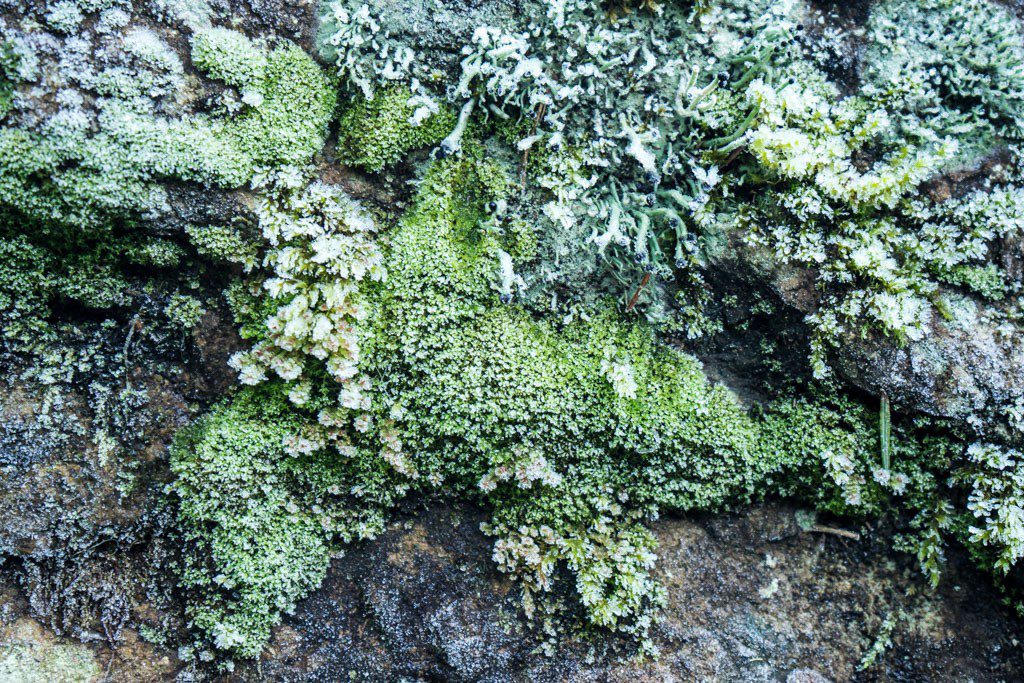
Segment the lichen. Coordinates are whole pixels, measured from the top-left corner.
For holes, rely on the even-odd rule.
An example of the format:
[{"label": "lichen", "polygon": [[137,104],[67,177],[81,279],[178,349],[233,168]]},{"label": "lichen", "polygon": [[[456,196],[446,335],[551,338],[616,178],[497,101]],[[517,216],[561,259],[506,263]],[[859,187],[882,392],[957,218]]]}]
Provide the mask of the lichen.
[{"label": "lichen", "polygon": [[[1020,96],[1024,79],[1024,38],[1013,16],[983,0],[966,3],[893,1],[876,5],[869,20],[864,65],[851,95],[830,78],[829,32],[807,29],[813,14],[803,3],[721,2],[697,12],[676,5],[606,17],[598,2],[536,2],[522,14],[521,25],[480,26],[463,37],[460,78],[439,81],[433,61],[422,59],[407,30],[377,21],[376,5],[333,1],[323,8],[323,53],[335,61],[341,76],[364,90],[406,82],[420,102],[460,109],[460,122],[438,147],[439,154],[457,153],[467,118],[512,130],[529,186],[513,209],[544,225],[538,262],[523,265],[521,296],[542,307],[593,301],[592,291],[618,296],[623,306],[695,336],[712,327],[701,318],[702,266],[721,255],[722,235],[739,230],[750,244],[771,250],[774,261],[815,268],[826,297],[808,319],[819,331],[812,350],[819,374],[826,372],[826,352],[844,336],[879,331],[903,342],[923,336],[939,282],[964,286],[989,297],[998,296],[998,277],[986,244],[1019,228],[1016,156],[1000,180],[962,200],[940,203],[915,196],[918,188],[942,171],[972,167],[988,154],[1020,141]],[[949,27],[974,26],[966,35]],[[1004,202],[985,217],[985,206]]]},{"label": "lichen", "polygon": [[43,683],[57,681],[64,683],[90,683],[101,678],[101,667],[94,654],[86,645],[56,641],[37,625],[25,619],[17,622],[6,629],[4,642],[0,646],[0,680],[15,681],[22,683]]}]

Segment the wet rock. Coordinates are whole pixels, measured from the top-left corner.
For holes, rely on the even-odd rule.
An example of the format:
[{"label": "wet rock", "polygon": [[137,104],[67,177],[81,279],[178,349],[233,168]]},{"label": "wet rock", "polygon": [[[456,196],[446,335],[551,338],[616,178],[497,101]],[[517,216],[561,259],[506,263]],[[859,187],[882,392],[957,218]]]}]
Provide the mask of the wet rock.
[{"label": "wet rock", "polygon": [[224,225],[231,224],[241,219],[254,222],[253,196],[247,192],[204,188],[198,185],[185,183],[168,183],[165,188],[166,192],[166,205],[165,210],[147,218],[145,223],[147,231],[151,234],[169,236],[174,235],[183,238],[187,227],[191,225]]}]

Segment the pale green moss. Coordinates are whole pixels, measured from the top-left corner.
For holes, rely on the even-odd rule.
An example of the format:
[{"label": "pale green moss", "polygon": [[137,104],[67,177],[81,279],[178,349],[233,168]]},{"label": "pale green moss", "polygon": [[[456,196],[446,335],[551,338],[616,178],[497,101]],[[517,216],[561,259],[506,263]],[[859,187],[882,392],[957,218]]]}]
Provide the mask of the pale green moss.
[{"label": "pale green moss", "polygon": [[180,502],[179,515],[188,550],[180,583],[194,595],[187,610],[192,624],[211,638],[216,647],[250,657],[258,654],[280,616],[323,579],[335,539],[348,542],[374,535],[384,523],[379,509],[367,502],[356,508],[346,495],[354,485],[367,486],[377,475],[362,468],[367,464],[320,452],[299,454],[287,446],[310,431],[309,418],[291,408],[277,388],[273,391],[248,391],[221,405],[199,423],[182,434],[172,449],[171,466],[177,478],[171,488]]},{"label": "pale green moss", "polygon": [[[635,524],[645,516],[666,510],[713,509],[751,499],[786,482],[792,494],[814,493],[818,503],[846,513],[876,509],[887,489],[876,481],[872,417],[856,404],[780,403],[763,422],[750,417],[727,390],[708,383],[697,360],[661,345],[647,326],[623,321],[613,312],[557,324],[537,319],[518,306],[499,303],[499,240],[476,229],[487,202],[501,200],[502,183],[481,193],[493,168],[468,151],[462,160],[435,163],[423,179],[418,200],[393,237],[387,281],[378,310],[374,346],[368,349],[369,374],[383,378],[376,395],[387,398],[378,408],[397,421],[411,476],[423,486],[445,492],[476,491],[495,512],[488,531],[498,537],[494,557],[524,582],[529,607],[563,569],[573,575],[590,624],[645,634],[662,594],[650,577],[652,539]],[[850,460],[854,481],[822,479],[822,455],[831,450]],[[913,483],[907,475],[890,472],[898,489]]]},{"label": "pale green moss", "polygon": [[205,312],[201,302],[194,297],[181,294],[171,295],[169,302],[164,309],[164,313],[171,324],[186,330],[194,328],[199,322]]},{"label": "pale green moss", "polygon": [[15,52],[12,44],[8,41],[2,41],[0,45],[0,120],[2,120],[9,110],[13,100],[15,86],[18,79],[18,70],[20,59]]},{"label": "pale green moss", "polygon": [[236,188],[248,182],[259,167],[306,163],[321,147],[337,100],[330,82],[313,60],[300,49],[289,43],[268,52],[237,32],[211,28],[195,37],[197,65],[210,71],[211,76],[228,78],[245,89],[248,101],[237,115],[226,117],[195,116],[181,119],[160,118],[137,108],[132,102],[115,99],[100,102],[100,130],[91,134],[83,118],[70,114],[64,126],[48,136],[9,127],[0,131],[0,202],[38,221],[89,228],[100,227],[116,217],[128,217],[162,207],[162,191],[152,181],[171,177]]},{"label": "pale green moss", "polygon": [[394,87],[377,91],[372,99],[359,98],[345,110],[339,121],[339,151],[344,162],[359,166],[373,172],[378,172],[400,160],[412,149],[434,146],[448,134],[455,122],[455,117],[446,109],[430,116],[416,125],[411,121],[416,108],[408,103],[413,94],[400,87]]},{"label": "pale green moss", "polygon": [[189,239],[198,252],[202,255],[216,261],[225,261],[239,263],[247,273],[256,266],[259,255],[259,245],[252,239],[247,237],[240,229],[229,226],[197,226],[191,225],[186,228]]},{"label": "pale green moss", "polygon": [[12,683],[96,683],[102,679],[102,670],[92,651],[85,644],[56,642],[38,626],[24,619],[6,628],[0,643],[0,680]]},{"label": "pale green moss", "polygon": [[243,90],[258,86],[263,81],[268,63],[267,52],[241,33],[225,28],[217,27],[198,33],[192,41],[192,60],[196,67],[211,77]]}]

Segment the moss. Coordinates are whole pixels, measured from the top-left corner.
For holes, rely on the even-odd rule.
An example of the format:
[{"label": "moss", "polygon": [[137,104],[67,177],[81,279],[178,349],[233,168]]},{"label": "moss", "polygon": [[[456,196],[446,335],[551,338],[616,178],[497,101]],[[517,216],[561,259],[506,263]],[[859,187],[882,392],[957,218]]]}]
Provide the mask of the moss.
[{"label": "moss", "polygon": [[334,538],[348,542],[373,535],[384,522],[379,510],[371,506],[355,509],[343,494],[356,484],[365,485],[374,475],[360,471],[360,465],[321,453],[298,456],[289,453],[286,444],[309,430],[309,418],[288,405],[280,391],[275,386],[266,391],[249,390],[222,404],[177,439],[171,453],[171,465],[177,479],[171,487],[180,502],[179,517],[188,550],[180,583],[194,595],[187,610],[193,626],[209,635],[217,647],[250,657],[257,655],[283,612],[291,609],[297,600],[318,585],[326,572]]},{"label": "moss", "polygon": [[49,332],[46,321],[49,303],[56,291],[56,283],[53,273],[55,262],[49,253],[31,244],[22,236],[0,241],[0,309],[3,315],[5,340],[25,343],[30,343]]},{"label": "moss", "polygon": [[211,77],[243,90],[258,86],[263,80],[268,64],[267,52],[241,33],[225,28],[216,27],[199,33],[192,40],[192,60],[196,67]]},{"label": "moss", "polygon": [[253,239],[247,236],[238,228],[230,226],[199,226],[191,225],[185,228],[190,241],[200,254],[215,261],[225,261],[239,263],[247,273],[256,266],[259,255],[259,244]]},{"label": "moss", "polygon": [[[559,582],[575,587],[574,609],[586,629],[613,630],[645,641],[665,594],[651,574],[657,542],[646,523],[667,510],[715,510],[774,494],[799,498],[836,515],[881,515],[897,506],[919,512],[917,552],[927,572],[939,566],[948,475],[963,444],[897,417],[886,454],[880,453],[876,408],[830,392],[781,398],[753,415],[727,389],[709,383],[698,360],[672,346],[631,313],[641,294],[650,318],[675,294],[676,320],[713,330],[691,303],[708,296],[699,271],[725,253],[730,230],[740,226],[775,259],[816,267],[826,306],[811,318],[823,339],[879,329],[901,341],[922,338],[939,280],[994,298],[1005,289],[1004,274],[985,262],[987,244],[1024,224],[1018,188],[988,185],[939,206],[916,191],[928,177],[1020,137],[1021,34],[1003,12],[987,27],[982,0],[880,2],[872,19],[863,89],[846,97],[791,36],[803,11],[799,4],[765,13],[766,3],[729,0],[690,23],[689,7],[629,15],[594,32],[578,30],[605,15],[584,3],[520,36],[478,33],[462,64],[474,70],[445,96],[464,116],[434,106],[426,89],[440,84],[442,74],[388,86],[350,105],[339,121],[339,154],[375,173],[448,135],[447,158],[424,165],[411,209],[386,238],[341,188],[311,181],[302,169],[321,148],[336,102],[333,82],[294,44],[269,45],[224,28],[203,28],[192,39],[192,62],[226,86],[214,111],[177,118],[159,117],[142,92],[156,81],[111,74],[99,81],[96,122],[71,106],[43,131],[0,129],[1,301],[5,335],[28,340],[46,333],[54,305],[110,310],[132,303],[132,268],[184,268],[190,253],[180,245],[146,239],[137,226],[140,214],[163,211],[165,178],[255,190],[261,242],[236,226],[190,226],[187,233],[201,255],[239,263],[247,273],[228,293],[249,349],[232,358],[246,387],[178,437],[171,451],[191,624],[218,649],[246,657],[257,655],[281,616],[319,583],[336,548],[379,532],[389,508],[408,491],[477,500],[488,508],[497,566],[520,580],[526,614],[551,618],[561,611],[551,596]],[[1020,487],[1003,479],[998,448],[966,478],[986,503]],[[181,327],[195,326],[202,312],[198,299],[181,291],[161,298],[162,316]],[[347,58],[364,57],[397,74],[382,45],[337,25]],[[994,517],[974,540],[1007,551],[1005,565],[1023,552],[1010,528]],[[176,58],[142,37],[132,54],[174,73]],[[947,14],[977,27],[986,40],[950,41]],[[83,19],[66,3],[50,22],[70,31]],[[0,52],[0,108],[13,69]],[[680,68],[712,54],[725,71]],[[548,85],[567,105],[545,116]],[[354,15],[365,31],[378,32],[365,9]],[[928,82],[933,60],[950,65]],[[979,142],[965,157],[959,144]]]},{"label": "moss", "polygon": [[959,265],[940,275],[940,279],[947,283],[964,287],[991,301],[999,301],[1005,297],[1007,289],[1007,277],[1004,271],[994,264],[987,264],[983,266],[973,265]]},{"label": "moss", "polygon": [[[167,209],[161,180],[180,179],[235,188],[250,182],[258,169],[305,163],[321,148],[337,100],[333,85],[318,66],[295,45],[284,43],[272,50],[228,29],[204,29],[193,39],[194,62],[211,75],[243,90],[246,103],[233,115],[198,114],[175,119],[156,116],[143,100],[116,90],[97,100],[98,120],[94,128],[83,112],[70,105],[41,131],[8,126],[0,130],[0,233],[16,240],[6,245],[12,254],[0,301],[4,339],[17,342],[20,350],[38,346],[41,331],[48,331],[53,308],[67,303],[100,311],[126,307],[144,280],[139,268],[183,268],[190,252],[180,244],[143,235],[139,228],[140,217],[158,215]],[[211,248],[226,249],[250,269],[257,254],[240,236],[210,227],[192,227],[199,250],[208,253]],[[135,40],[142,54],[156,52],[163,62],[172,61],[165,46],[142,37]],[[183,309],[172,305],[164,310],[181,313]],[[4,56],[2,69],[12,68]]]},{"label": "moss", "polygon": [[306,163],[321,147],[337,100],[333,87],[319,67],[299,48],[289,43],[268,52],[237,32],[211,28],[196,37],[194,50],[198,65],[211,71],[211,76],[228,78],[244,87],[252,97],[239,114],[229,117],[195,116],[177,119],[160,118],[137,109],[132,102],[115,98],[101,102],[99,131],[91,134],[80,118],[71,117],[59,134],[45,135],[12,127],[0,130],[0,202],[36,220],[92,229],[162,207],[162,191],[153,181],[172,177],[235,188],[249,182],[259,167]]},{"label": "moss", "polygon": [[[261,548],[275,533],[297,535],[309,557],[322,558],[332,543],[353,538],[348,521],[311,537],[300,512],[279,513],[285,499],[315,500],[321,511],[330,509],[310,490],[358,490],[336,513],[379,516],[410,488],[434,495],[476,498],[493,511],[485,530],[495,538],[494,559],[520,582],[527,614],[548,619],[565,617],[549,594],[560,581],[575,586],[583,630],[609,629],[635,636],[644,647],[664,592],[651,575],[656,542],[644,522],[668,510],[717,510],[774,493],[807,499],[821,510],[858,516],[882,513],[896,496],[922,506],[939,489],[935,472],[947,464],[935,454],[955,450],[955,443],[927,441],[916,428],[898,424],[893,433],[892,469],[881,466],[876,412],[837,394],[779,399],[761,416],[750,414],[727,389],[709,383],[697,359],[663,344],[651,326],[622,317],[611,300],[587,314],[554,321],[502,300],[503,277],[532,253],[525,232],[485,230],[491,206],[515,190],[506,166],[469,137],[462,155],[428,165],[412,206],[389,237],[382,281],[359,279],[359,313],[345,321],[345,334],[359,340],[352,371],[332,378],[328,357],[278,319],[293,307],[289,300],[260,292],[278,290],[273,277],[260,287],[237,286],[233,298],[246,335],[255,340],[253,362],[275,369],[285,383],[238,362],[244,381],[266,385],[219,408],[194,438],[175,449],[183,518],[200,557],[215,558],[189,584],[203,589],[196,605],[197,625],[225,649],[248,656],[257,651],[274,616],[320,580],[321,564],[260,563],[261,592],[209,592],[214,579],[253,562],[238,546]],[[347,283],[351,277],[332,274],[362,251],[325,256],[307,269],[304,225],[340,238],[359,226],[358,210],[334,210],[336,189],[297,183],[267,186],[261,221],[268,240],[287,232],[288,269],[309,293],[326,282]],[[232,457],[264,470],[231,484],[187,463],[229,472],[239,470]],[[225,538],[234,554],[204,550]],[[300,439],[290,458],[275,448]],[[241,500],[259,519],[237,511]],[[255,480],[267,482],[257,494],[251,490]]]},{"label": "moss", "polygon": [[451,131],[455,124],[455,118],[447,108],[431,115],[415,126],[411,120],[417,108],[408,103],[413,94],[400,87],[381,89],[370,99],[360,98],[346,108],[339,121],[339,150],[341,158],[344,162],[362,167],[372,172],[378,172],[402,159],[410,150],[436,145]]},{"label": "moss", "polygon": [[20,59],[10,41],[1,41],[0,46],[0,119],[4,118],[10,109],[12,104],[16,85],[18,80],[18,74]]},{"label": "moss", "polygon": [[164,310],[165,315],[170,323],[188,331],[197,325],[205,312],[201,302],[193,297],[181,294],[176,294],[171,296],[169,301]]},{"label": "moss", "polygon": [[295,44],[287,44],[270,52],[267,56],[267,64],[262,76],[250,84],[263,98],[261,103],[254,105],[227,125],[225,131],[239,151],[251,159],[254,166],[300,165],[313,157],[323,146],[328,124],[334,113],[336,98],[334,86],[316,63]]},{"label": "moss", "polygon": [[[660,344],[649,327],[621,319],[610,302],[602,315],[557,324],[537,319],[521,307],[499,303],[496,285],[498,238],[473,232],[487,202],[501,200],[505,185],[481,192],[489,167],[468,151],[463,159],[435,163],[423,178],[418,199],[395,233],[372,347],[366,349],[370,374],[384,378],[376,393],[388,399],[379,409],[398,419],[413,478],[428,488],[481,496],[495,511],[488,530],[497,537],[498,564],[522,579],[529,598],[548,589],[558,566],[573,575],[589,624],[643,634],[649,626],[661,592],[649,575],[652,540],[636,521],[663,510],[713,509],[749,500],[785,483],[793,493],[817,492],[819,504],[844,512],[877,509],[884,489],[871,480],[873,444],[878,444],[869,415],[856,404],[780,403],[762,422],[750,416],[727,390],[708,383],[697,360]],[[843,482],[822,480],[821,454],[830,449],[849,457],[863,483],[862,500],[848,497]],[[626,368],[635,387],[625,396],[608,372],[611,367]]]}]

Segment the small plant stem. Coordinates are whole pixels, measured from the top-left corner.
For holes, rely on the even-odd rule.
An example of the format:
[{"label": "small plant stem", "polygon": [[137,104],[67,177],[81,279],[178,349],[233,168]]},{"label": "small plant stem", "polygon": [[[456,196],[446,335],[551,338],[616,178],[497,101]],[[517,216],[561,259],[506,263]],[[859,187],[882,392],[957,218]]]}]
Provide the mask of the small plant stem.
[{"label": "small plant stem", "polygon": [[861,536],[858,533],[838,528],[820,525],[815,525],[810,528],[810,531],[814,532],[830,534],[859,541]]},{"label": "small plant stem", "polygon": [[886,470],[890,470],[891,460],[891,427],[890,404],[887,394],[883,392],[881,397],[880,414],[880,445],[882,464]]}]

